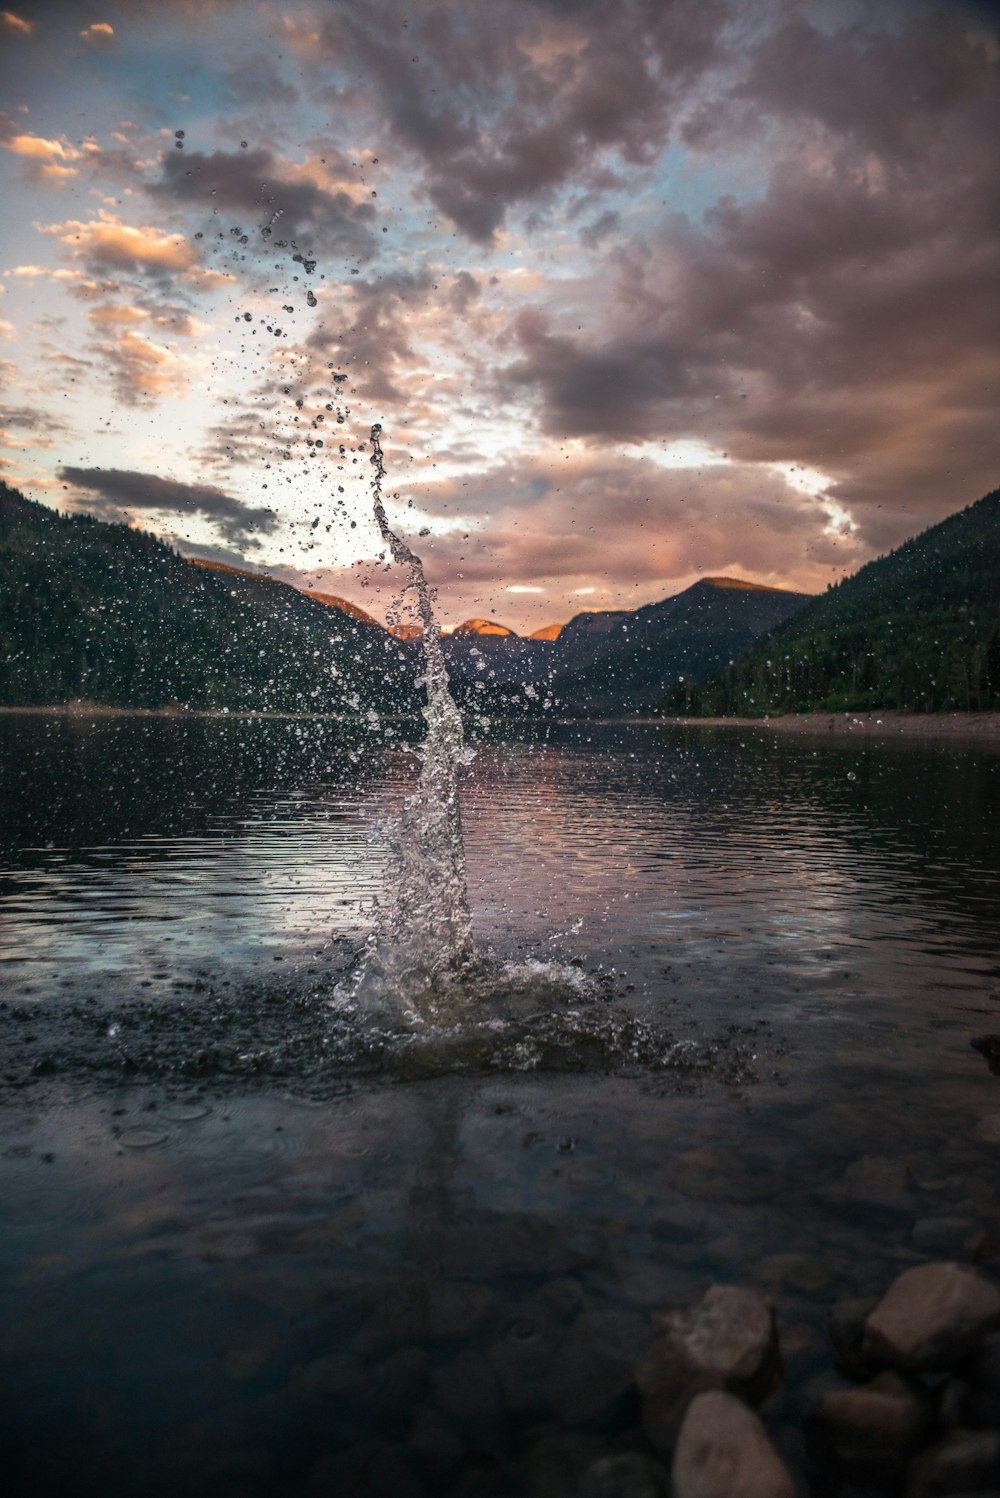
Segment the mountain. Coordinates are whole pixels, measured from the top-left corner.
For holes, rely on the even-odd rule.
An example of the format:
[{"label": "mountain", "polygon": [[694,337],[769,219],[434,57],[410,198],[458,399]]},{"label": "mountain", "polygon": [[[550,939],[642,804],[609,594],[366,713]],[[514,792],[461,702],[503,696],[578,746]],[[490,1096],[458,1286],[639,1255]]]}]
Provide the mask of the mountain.
[{"label": "mountain", "polygon": [[[187,557],[191,564],[219,575],[240,578],[257,585],[257,590],[247,589],[248,596],[256,596],[262,599],[277,596],[277,590],[292,588],[293,593],[299,591],[291,585],[273,578],[268,574],[256,573],[211,559],[195,557]],[[378,628],[383,628],[375,618],[357,605],[338,596],[310,589],[305,596],[360,621]]]},{"label": "mountain", "polygon": [[61,515],[0,482],[0,704],[47,705],[82,698],[106,705],[153,708],[171,705],[238,710],[365,712],[372,709],[412,712],[420,706],[410,657],[379,625],[266,576],[216,564],[190,563],[149,534],[82,515]]},{"label": "mountain", "polygon": [[532,640],[545,641],[552,641],[558,638],[564,627],[562,624],[550,624],[539,629],[531,633],[528,638]]},{"label": "mountain", "polygon": [[876,708],[927,711],[1000,709],[1000,490],[996,490],[830,588],[706,686],[683,686],[667,695],[662,706],[670,713],[755,715],[789,711],[860,711]]},{"label": "mountain", "polygon": [[809,595],[767,587],[733,578],[704,578],[681,593],[633,611],[580,614],[569,622],[552,645],[551,691],[570,710],[581,714],[634,712],[652,707],[678,679],[700,681],[709,677],[725,663],[744,654],[757,638],[808,604]]},{"label": "mountain", "polygon": [[453,636],[459,636],[520,638],[515,631],[495,622],[488,621],[476,618],[465,621],[457,626],[452,632]]},{"label": "mountain", "polygon": [[702,680],[747,649],[761,635],[806,603],[809,596],[727,578],[708,578],[675,596],[636,610],[584,611],[566,623],[524,638],[505,627],[478,620],[469,621],[441,640],[455,696],[464,709],[493,713],[534,712],[545,706],[578,715],[631,713],[652,708],[678,678]]}]

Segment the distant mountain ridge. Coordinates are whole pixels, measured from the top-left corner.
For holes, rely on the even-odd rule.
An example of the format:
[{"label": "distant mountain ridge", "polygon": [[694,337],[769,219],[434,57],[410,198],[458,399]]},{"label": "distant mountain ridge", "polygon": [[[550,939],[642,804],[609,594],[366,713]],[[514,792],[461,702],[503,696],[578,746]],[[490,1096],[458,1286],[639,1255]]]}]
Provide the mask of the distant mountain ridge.
[{"label": "distant mountain ridge", "polygon": [[662,705],[670,713],[749,715],[794,711],[862,711],[879,708],[915,711],[980,711],[1000,709],[1000,489],[992,492],[836,584],[770,633],[754,649],[705,685],[684,683],[667,694]]},{"label": "distant mountain ridge", "polygon": [[61,515],[0,482],[0,704],[37,706],[86,699],[102,705],[155,708],[173,705],[234,710],[315,711],[355,714],[371,710],[413,712],[421,705],[409,656],[380,626],[266,576],[224,566],[189,563],[152,535],[82,515]]},{"label": "distant mountain ridge", "polygon": [[551,708],[579,715],[611,715],[650,710],[679,678],[703,681],[726,662],[743,654],[760,635],[807,604],[810,596],[735,579],[705,578],[679,594],[635,610],[583,611],[558,628],[524,639],[511,631],[483,633],[458,629],[442,641],[456,694],[463,706],[501,712],[516,706],[523,711],[547,702]]}]

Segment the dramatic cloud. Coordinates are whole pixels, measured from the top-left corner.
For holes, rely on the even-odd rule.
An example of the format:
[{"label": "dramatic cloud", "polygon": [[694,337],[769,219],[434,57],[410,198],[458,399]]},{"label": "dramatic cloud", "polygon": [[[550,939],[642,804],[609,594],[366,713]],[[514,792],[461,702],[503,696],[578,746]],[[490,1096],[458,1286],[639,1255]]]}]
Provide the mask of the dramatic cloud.
[{"label": "dramatic cloud", "polygon": [[[26,1],[26,19],[5,12],[8,114],[0,118],[10,246],[3,311],[20,361],[14,407],[57,411],[86,473],[138,475],[154,462],[216,501],[265,483],[282,520],[241,529],[247,511],[172,510],[236,527],[219,541],[277,567],[305,548],[332,592],[352,592],[335,568],[378,555],[367,517],[365,437],[381,420],[401,519],[421,540],[450,618],[502,604],[509,623],[544,622],[580,605],[647,601],[707,571],[816,588],[995,487],[1000,474],[995,406],[1000,380],[999,32],[995,5],[959,0],[512,0],[249,7],[234,0],[122,0],[51,26],[45,7]],[[6,424],[40,486],[53,481],[52,432]],[[90,499],[111,513],[122,497],[94,488]],[[198,59],[188,81],[177,73],[177,57]]]},{"label": "dramatic cloud", "polygon": [[[1000,136],[1000,95],[996,58],[960,32],[934,41],[915,25],[891,36],[858,32],[827,38],[798,20],[764,41],[734,95],[795,119],[762,194],[744,201],[723,196],[697,226],[673,216],[616,256],[597,328],[567,334],[541,308],[520,313],[513,328],[521,356],[507,367],[506,380],[538,392],[548,433],[601,439],[700,434],[747,460],[795,460],[833,476],[832,494],[855,514],[873,548],[897,541],[957,502],[982,492],[997,479],[995,419],[985,388],[1000,384],[1000,239],[996,231],[996,141]],[[907,107],[917,86],[929,102],[919,112]]]},{"label": "dramatic cloud", "polygon": [[488,245],[513,206],[545,202],[566,185],[591,189],[615,184],[611,160],[625,167],[648,167],[667,146],[683,100],[720,56],[721,34],[729,12],[722,0],[621,0],[613,5],[538,3],[528,0],[499,0],[489,6],[415,8],[403,18],[396,5],[379,3],[326,16],[302,46],[303,56],[351,59],[377,91],[394,137],[420,161],[426,196],[471,239]]},{"label": "dramatic cloud", "polygon": [[73,253],[74,258],[82,260],[91,274],[98,276],[116,272],[144,272],[159,276],[185,273],[194,266],[198,258],[196,248],[179,232],[165,232],[153,226],[134,226],[126,224],[112,214],[104,213],[100,219],[87,222],[70,220],[60,224],[38,225],[39,232],[54,236]]},{"label": "dramatic cloud", "polygon": [[372,226],[375,215],[370,202],[357,202],[344,190],[329,190],[282,167],[269,149],[259,148],[235,151],[167,153],[162,158],[160,179],[151,185],[152,194],[188,206],[212,210],[223,208],[250,217],[246,228],[255,234],[265,228],[275,241],[311,237],[310,248],[323,250],[324,259],[334,256],[362,260],[372,256],[374,245]]},{"label": "dramatic cloud", "polygon": [[64,466],[57,471],[62,482],[99,495],[99,500],[88,504],[88,510],[114,518],[137,512],[151,511],[160,514],[178,513],[200,518],[213,524],[225,540],[244,549],[259,547],[258,535],[271,533],[279,523],[271,508],[251,506],[215,487],[181,482],[135,471]]}]

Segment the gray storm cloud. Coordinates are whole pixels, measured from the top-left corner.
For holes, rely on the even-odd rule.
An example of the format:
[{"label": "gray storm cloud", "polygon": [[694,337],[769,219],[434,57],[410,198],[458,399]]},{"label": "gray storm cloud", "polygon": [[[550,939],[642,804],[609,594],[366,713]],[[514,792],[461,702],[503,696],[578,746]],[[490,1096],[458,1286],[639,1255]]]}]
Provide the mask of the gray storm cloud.
[{"label": "gray storm cloud", "polygon": [[64,466],[57,473],[63,482],[93,493],[99,498],[91,509],[110,518],[125,511],[148,511],[195,516],[212,523],[224,539],[234,545],[255,547],[258,534],[267,534],[276,528],[278,520],[271,508],[251,506],[213,486],[185,483],[135,471]]}]

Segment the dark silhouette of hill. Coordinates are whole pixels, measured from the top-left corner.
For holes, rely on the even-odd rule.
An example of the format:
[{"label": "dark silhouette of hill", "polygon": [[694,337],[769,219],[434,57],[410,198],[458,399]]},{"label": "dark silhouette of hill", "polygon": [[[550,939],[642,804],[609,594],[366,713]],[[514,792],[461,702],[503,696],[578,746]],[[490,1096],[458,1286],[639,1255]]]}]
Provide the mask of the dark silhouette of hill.
[{"label": "dark silhouette of hill", "polygon": [[651,709],[677,680],[700,681],[709,677],[725,663],[742,655],[758,637],[805,606],[810,596],[727,578],[704,578],[679,594],[622,615],[583,614],[570,621],[554,643],[552,690],[573,712],[606,714]]},{"label": "dark silhouette of hill", "polygon": [[79,698],[110,706],[156,708],[177,704],[193,708],[361,713],[371,710],[415,711],[419,706],[411,659],[381,627],[272,579],[236,569],[191,564],[150,534],[81,515],[63,516],[0,482],[0,703],[7,705],[57,705]]},{"label": "dark silhouette of hill", "polygon": [[772,633],[747,655],[703,686],[684,684],[667,695],[662,706],[670,713],[737,716],[792,711],[861,711],[878,708],[925,712],[997,710],[1000,706],[1000,490],[996,490],[835,585]]},{"label": "dark silhouette of hill", "polygon": [[464,707],[493,712],[536,710],[544,704],[579,715],[632,713],[652,708],[678,679],[702,680],[742,653],[763,633],[808,602],[808,596],[726,578],[708,578],[674,596],[633,611],[585,611],[575,616],[551,638],[523,638],[511,632],[456,631],[443,641],[456,695]]}]

